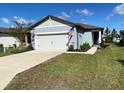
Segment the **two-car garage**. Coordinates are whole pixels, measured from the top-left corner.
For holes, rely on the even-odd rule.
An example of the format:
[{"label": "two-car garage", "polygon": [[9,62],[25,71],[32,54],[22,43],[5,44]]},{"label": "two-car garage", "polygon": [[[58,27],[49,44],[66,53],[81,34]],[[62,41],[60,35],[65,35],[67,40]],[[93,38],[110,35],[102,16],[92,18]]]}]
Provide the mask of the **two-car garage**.
[{"label": "two-car garage", "polygon": [[67,50],[68,48],[67,44],[68,40],[68,35],[65,33],[61,33],[63,34],[40,34],[36,36],[37,40],[37,49],[42,50]]},{"label": "two-car garage", "polygon": [[46,17],[32,26],[31,37],[32,43],[33,48],[37,50],[46,50],[44,51],[49,50],[67,50],[68,48],[67,43],[68,45],[69,40],[69,36],[68,32],[72,29],[73,25],[73,23],[69,22],[53,16],[48,16]]}]

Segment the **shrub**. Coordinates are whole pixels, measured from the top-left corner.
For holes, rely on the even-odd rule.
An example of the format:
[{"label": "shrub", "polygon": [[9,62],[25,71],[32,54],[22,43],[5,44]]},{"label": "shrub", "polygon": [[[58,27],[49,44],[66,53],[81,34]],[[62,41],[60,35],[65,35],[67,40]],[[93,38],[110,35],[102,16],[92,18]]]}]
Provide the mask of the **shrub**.
[{"label": "shrub", "polygon": [[0,44],[0,52],[3,52],[4,50],[3,44]]},{"label": "shrub", "polygon": [[68,51],[73,51],[74,50],[74,46],[72,45],[70,45],[68,49]]},{"label": "shrub", "polygon": [[82,43],[84,44],[80,45],[80,49],[83,51],[87,51],[90,47],[89,43]]},{"label": "shrub", "polygon": [[112,43],[112,38],[110,37],[104,37],[105,41],[105,43]]},{"label": "shrub", "polygon": [[121,42],[115,43],[115,44],[119,46],[124,46],[124,44],[122,40],[119,41]]},{"label": "shrub", "polygon": [[11,48],[6,48],[6,51],[2,53],[0,53],[0,57],[3,56],[5,56],[13,54],[20,53],[32,50],[32,47],[30,45],[29,47],[25,47],[13,48],[9,47]]},{"label": "shrub", "polygon": [[3,49],[3,44],[0,44],[0,48],[1,46]]},{"label": "shrub", "polygon": [[24,47],[20,48],[10,48],[5,52],[12,53],[19,53],[28,51],[33,50],[29,47]]},{"label": "shrub", "polygon": [[100,47],[103,48],[105,48],[109,46],[109,44],[107,43],[100,43]]}]

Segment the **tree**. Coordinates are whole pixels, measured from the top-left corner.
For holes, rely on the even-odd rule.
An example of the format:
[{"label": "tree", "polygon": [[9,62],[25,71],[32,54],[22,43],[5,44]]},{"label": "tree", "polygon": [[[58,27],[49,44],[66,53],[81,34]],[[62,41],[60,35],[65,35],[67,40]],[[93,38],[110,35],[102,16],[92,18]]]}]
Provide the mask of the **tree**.
[{"label": "tree", "polygon": [[111,37],[112,43],[114,40],[114,39],[118,37],[118,36],[117,32],[114,28],[111,33]]},{"label": "tree", "polygon": [[124,30],[120,30],[120,31],[121,43],[124,43]]},{"label": "tree", "polygon": [[104,38],[106,43],[112,42],[111,41],[111,37],[110,39],[111,35],[109,28],[107,27],[104,32],[104,34],[103,38]]},{"label": "tree", "polygon": [[107,27],[104,32],[104,37],[109,37],[110,35],[110,30],[107,28],[109,27]]},{"label": "tree", "polygon": [[26,43],[26,36],[27,38],[26,34],[28,30],[28,28],[32,23],[32,21],[26,21],[25,19],[21,18],[16,18],[15,20],[14,18],[14,23],[15,27],[14,28],[10,28],[12,31],[11,35],[12,35],[19,39],[20,41],[21,46],[25,45],[24,44],[25,41]]}]

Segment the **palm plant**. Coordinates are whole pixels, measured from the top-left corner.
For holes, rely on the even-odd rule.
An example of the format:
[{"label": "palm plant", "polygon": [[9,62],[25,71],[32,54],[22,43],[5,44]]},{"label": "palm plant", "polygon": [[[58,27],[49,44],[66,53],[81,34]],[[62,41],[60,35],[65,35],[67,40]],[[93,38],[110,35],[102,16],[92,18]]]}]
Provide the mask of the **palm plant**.
[{"label": "palm plant", "polygon": [[23,46],[23,43],[26,42],[26,35],[28,31],[28,27],[33,23],[31,21],[27,22],[24,20],[18,19],[16,19],[13,21],[15,26],[14,28],[10,28],[12,31],[11,35],[13,35],[15,37],[19,39],[21,46]]}]

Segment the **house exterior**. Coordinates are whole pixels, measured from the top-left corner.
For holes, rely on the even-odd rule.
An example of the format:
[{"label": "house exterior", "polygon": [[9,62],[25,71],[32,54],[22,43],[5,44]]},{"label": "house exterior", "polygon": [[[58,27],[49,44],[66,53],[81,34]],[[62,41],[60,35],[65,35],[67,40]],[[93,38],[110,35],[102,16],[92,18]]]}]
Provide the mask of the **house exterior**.
[{"label": "house exterior", "polygon": [[6,48],[10,47],[14,47],[15,44],[17,47],[18,47],[20,43],[19,40],[11,35],[10,36],[11,30],[7,29],[0,28],[0,44],[3,44],[3,47],[7,47]]},{"label": "house exterior", "polygon": [[[12,35],[11,32],[12,34],[12,30],[3,28],[0,28],[0,44],[2,44],[4,48],[8,48],[11,47],[12,48],[21,46],[20,45],[20,40]],[[26,35],[24,40],[28,43],[30,43],[30,35],[29,31]]]},{"label": "house exterior", "polygon": [[90,44],[90,46],[93,46],[95,44],[99,45],[97,44],[101,43],[101,36],[103,29],[103,28],[95,26],[84,24],[78,23],[74,23],[58,18],[54,16],[49,15],[35,24],[31,26],[31,39],[32,47],[37,50],[67,50],[70,44],[74,46],[74,49],[80,49],[80,45],[86,42]]}]

